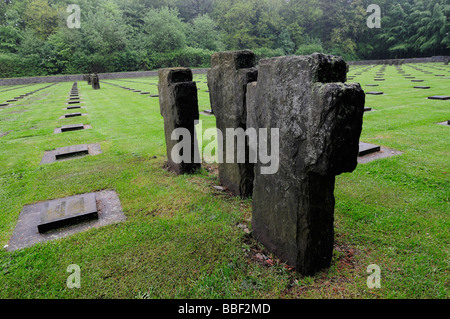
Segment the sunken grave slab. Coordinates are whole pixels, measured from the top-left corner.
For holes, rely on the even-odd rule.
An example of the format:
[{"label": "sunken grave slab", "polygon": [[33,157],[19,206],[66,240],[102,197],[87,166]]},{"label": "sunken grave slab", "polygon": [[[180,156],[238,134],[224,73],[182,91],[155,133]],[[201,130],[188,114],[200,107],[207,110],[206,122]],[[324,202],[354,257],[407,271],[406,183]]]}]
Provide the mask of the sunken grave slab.
[{"label": "sunken grave slab", "polygon": [[66,108],[64,109],[70,110],[75,109],[79,109],[82,107],[78,105],[76,106],[69,106]]},{"label": "sunken grave slab", "polygon": [[372,144],[361,142],[359,144],[359,149],[358,156],[363,156],[372,153],[379,152],[381,148],[380,146]]},{"label": "sunken grave slab", "polygon": [[77,104],[82,102],[79,100],[71,100],[66,103],[71,104]]},{"label": "sunken grave slab", "polygon": [[61,132],[66,132],[79,130],[83,130],[84,128],[84,124],[72,124],[74,125],[70,125],[62,126],[61,128]]},{"label": "sunken grave slab", "polygon": [[366,94],[373,95],[381,95],[385,94],[382,92],[372,91],[370,92],[366,92]]},{"label": "sunken grave slab", "polygon": [[43,233],[63,227],[69,226],[98,218],[98,214],[96,202],[95,193],[90,193],[92,194],[79,195],[62,199],[50,201],[45,204],[41,213],[41,219],[37,226],[39,233]]},{"label": "sunken grave slab", "polygon": [[415,89],[430,89],[430,86],[414,86]]},{"label": "sunken grave slab", "polygon": [[55,149],[56,150],[45,151],[44,155],[40,163],[40,165],[46,164],[50,164],[58,161],[62,161],[71,160],[84,157],[85,156],[93,156],[98,155],[102,153],[101,149],[100,144],[96,143],[94,144],[85,144],[69,146]]},{"label": "sunken grave slab", "polygon": [[372,110],[372,108],[368,107],[364,107],[364,112],[367,112]]},{"label": "sunken grave slab", "polygon": [[403,152],[385,147],[381,146],[380,147],[380,151],[367,154],[363,156],[358,156],[357,160],[359,165],[360,164],[364,164],[380,159],[387,158],[389,157],[403,154]]},{"label": "sunken grave slab", "polygon": [[424,80],[417,79],[415,80],[411,80],[411,82],[424,82]]},{"label": "sunken grave slab", "polygon": [[10,104],[8,103],[0,103],[0,106],[7,106]]},{"label": "sunken grave slab", "polygon": [[[125,216],[123,213],[120,201],[116,192],[112,190],[102,190],[104,191],[95,192],[96,206],[98,218],[80,223],[42,233],[38,231],[37,225],[41,223],[41,213],[46,210],[46,205],[50,206],[51,201],[38,203],[24,206],[20,214],[15,228],[13,234],[6,247],[7,251],[13,251],[32,246],[36,244],[66,237],[87,230],[101,227],[126,220]],[[64,200],[70,200],[73,196],[55,200],[60,202]],[[79,196],[89,196],[90,194],[76,195]]]},{"label": "sunken grave slab", "polygon": [[428,99],[439,100],[450,100],[450,96],[432,96],[428,97]]},{"label": "sunken grave slab", "polygon": [[77,113],[72,113],[66,114],[65,113],[64,118],[70,118],[75,117],[82,116],[82,113],[80,112],[75,112]]},{"label": "sunken grave slab", "polygon": [[58,160],[70,157],[76,156],[85,155],[89,154],[88,144],[81,144],[83,145],[78,145],[65,147],[56,149],[55,152],[55,159]]},{"label": "sunken grave slab", "polygon": [[16,99],[11,99],[9,100],[5,101],[7,102],[14,102],[18,100]]},{"label": "sunken grave slab", "polygon": [[72,125],[66,125],[59,128],[55,128],[54,133],[55,134],[75,131],[84,130],[92,128],[90,125],[78,124],[74,124]]}]

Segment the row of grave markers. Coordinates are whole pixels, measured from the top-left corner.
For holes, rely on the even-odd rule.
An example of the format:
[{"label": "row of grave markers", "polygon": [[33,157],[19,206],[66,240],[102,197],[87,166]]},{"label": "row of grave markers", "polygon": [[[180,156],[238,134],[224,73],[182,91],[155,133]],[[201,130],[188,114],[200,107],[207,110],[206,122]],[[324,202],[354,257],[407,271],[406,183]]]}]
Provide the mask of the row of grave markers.
[{"label": "row of grave markers", "polygon": [[[12,236],[6,248],[7,250],[12,251],[57,238],[68,236],[78,232],[87,230],[93,227],[99,227],[122,221],[126,219],[121,208],[120,201],[115,191],[104,190],[96,192],[72,196],[24,206],[21,212]],[[77,158],[81,156],[102,154],[99,143],[68,146],[45,152],[40,164],[45,164]],[[64,110],[81,109],[81,98],[79,94],[77,81],[72,86]],[[82,124],[64,125],[55,129],[54,133],[74,132],[92,127]],[[64,114],[60,119],[64,119],[87,115],[80,112]],[[99,89],[99,85],[95,84],[95,89]]]},{"label": "row of grave markers", "polygon": [[[212,57],[211,68],[208,72],[208,83],[212,112],[216,117],[216,125],[222,136],[218,144],[225,145],[227,129],[244,130],[248,128],[265,129],[278,128],[280,132],[279,169],[275,174],[261,174],[262,161],[238,163],[219,163],[219,178],[222,185],[237,196],[246,197],[252,196],[252,226],[255,236],[270,251],[305,275],[313,274],[330,265],[333,247],[334,180],[336,175],[354,170],[357,164],[357,158],[381,151],[381,147],[359,141],[362,125],[362,114],[370,109],[364,107],[364,93],[358,83],[346,83],[346,63],[341,59],[321,54],[298,57],[280,57],[261,60],[257,68],[253,52],[249,51],[215,53]],[[201,167],[201,163],[195,161],[199,152],[195,135],[195,121],[199,119],[197,91],[196,84],[192,79],[192,71],[187,68],[171,68],[159,70],[160,111],[164,122],[168,167],[177,174],[194,173]],[[181,142],[181,137],[174,140],[173,132],[181,127],[191,135],[190,150],[181,150],[190,154],[190,160],[174,161],[172,150]],[[236,149],[224,148],[220,157],[227,158],[227,152],[234,152],[233,158],[237,158]],[[255,150],[255,146],[245,140],[246,155]],[[374,80],[384,80],[381,71]],[[367,92],[366,94],[380,95],[384,92]],[[404,73],[405,79],[411,79],[410,75]],[[447,99],[439,97],[428,97],[432,99]],[[401,153],[391,150],[394,155]]]},{"label": "row of grave markers", "polygon": [[[420,79],[416,79],[416,77],[411,74],[407,73],[398,65],[394,65],[395,68],[398,74],[403,76],[406,80],[410,80],[411,82],[418,83],[424,82],[426,80]],[[423,73],[427,75],[432,75],[446,79],[450,79],[450,77],[446,77],[445,74],[434,74],[433,72],[427,71],[414,65],[407,65],[417,71]],[[377,71],[373,81],[385,81],[384,76],[384,72],[386,67],[384,64],[381,69]],[[373,66],[368,66],[363,68],[353,75],[355,76],[348,76],[348,80],[354,80],[357,75],[361,75],[365,72],[369,71]],[[436,100],[450,100],[450,96],[442,95],[428,96],[427,99]],[[370,92],[365,92],[366,94],[375,95],[383,95],[385,92],[377,91],[368,91]],[[413,86],[414,89],[430,89],[430,86]],[[449,71],[442,68],[431,66],[435,69],[439,71]],[[437,124],[446,125],[450,125],[450,120],[446,121]],[[378,87],[378,84],[366,84],[366,86],[373,87]],[[371,108],[366,107],[366,111],[370,111]],[[372,149],[376,151],[376,148]]]},{"label": "row of grave markers", "polygon": [[[24,98],[26,98],[40,91],[51,87],[57,84],[55,83],[53,83],[49,85],[43,87],[29,92],[15,97],[12,99],[6,100],[6,103],[0,103],[0,107],[7,107],[11,104],[10,103],[16,102]],[[19,87],[22,88],[24,87]]]}]

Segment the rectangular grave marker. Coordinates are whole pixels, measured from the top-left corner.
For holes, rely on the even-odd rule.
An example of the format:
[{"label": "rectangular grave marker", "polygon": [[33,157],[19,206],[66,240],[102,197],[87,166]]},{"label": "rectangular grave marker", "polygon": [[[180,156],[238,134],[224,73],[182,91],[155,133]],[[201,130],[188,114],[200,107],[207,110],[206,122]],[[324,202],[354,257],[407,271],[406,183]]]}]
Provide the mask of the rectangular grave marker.
[{"label": "rectangular grave marker", "polygon": [[82,113],[78,112],[79,113],[73,113],[65,114],[64,117],[67,118],[82,116]]},{"label": "rectangular grave marker", "polygon": [[366,94],[373,95],[381,95],[385,93],[382,92],[372,91],[370,92],[366,92]]},{"label": "rectangular grave marker", "polygon": [[86,144],[82,144],[84,145],[66,146],[68,147],[59,148],[55,150],[55,159],[58,160],[64,159],[70,157],[86,155],[90,154],[89,153],[88,145]]},{"label": "rectangular grave marker", "polygon": [[371,153],[378,152],[381,150],[380,146],[372,144],[361,142],[359,144],[359,151],[358,156],[363,156]]},{"label": "rectangular grave marker", "polygon": [[41,213],[41,222],[37,225],[39,233],[43,233],[66,226],[77,224],[89,220],[98,219],[98,214],[95,193],[90,193],[92,194],[79,195],[59,200],[54,200],[49,202],[44,205],[44,209]]},{"label": "rectangular grave marker", "polygon": [[429,97],[428,98],[428,99],[439,100],[449,100],[450,98],[450,96],[431,96]]},{"label": "rectangular grave marker", "polygon": [[61,132],[66,132],[79,130],[83,130],[84,128],[84,124],[73,124],[75,125],[70,125],[62,126],[61,128]]}]

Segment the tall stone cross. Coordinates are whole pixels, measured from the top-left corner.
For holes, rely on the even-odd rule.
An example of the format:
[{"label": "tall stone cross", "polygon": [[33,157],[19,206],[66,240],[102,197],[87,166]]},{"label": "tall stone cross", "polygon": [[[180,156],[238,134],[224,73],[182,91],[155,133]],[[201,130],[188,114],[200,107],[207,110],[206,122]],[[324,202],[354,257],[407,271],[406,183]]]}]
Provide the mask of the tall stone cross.
[{"label": "tall stone cross", "polygon": [[[282,260],[293,266],[302,274],[309,275],[330,266],[334,242],[334,214],[335,200],[334,196],[335,176],[345,172],[352,172],[357,166],[358,148],[363,119],[365,95],[359,84],[346,84],[346,64],[341,58],[320,54],[315,54],[308,56],[287,56],[260,60],[258,71],[258,81],[247,84],[247,126],[256,128],[279,129],[279,170],[273,174],[261,174],[261,162],[256,163],[252,203],[252,227],[255,237]],[[268,141],[272,137],[268,131]],[[260,137],[259,143],[265,142]]]},{"label": "tall stone cross", "polygon": [[200,158],[195,127],[195,121],[199,120],[198,101],[196,83],[192,81],[193,77],[192,72],[189,68],[168,68],[159,70],[159,81],[158,88],[159,94],[160,112],[164,119],[164,125],[166,145],[169,169],[177,174],[188,174],[193,173],[201,167],[201,160]]},{"label": "tall stone cross", "polygon": [[[219,158],[223,158],[223,162],[218,164],[219,172],[219,179],[222,185],[228,189],[234,194],[243,198],[251,196],[253,187],[253,172],[254,164],[246,160],[239,162],[237,142],[233,145],[226,143],[227,138],[230,138],[229,134],[234,134],[238,132],[233,139],[238,138],[239,133],[236,129],[246,130],[246,120],[247,116],[246,105],[246,94],[247,84],[257,79],[256,59],[254,53],[245,49],[245,51],[221,52],[213,54],[211,60],[211,67],[207,75],[211,106],[213,112],[216,118],[216,125],[218,130],[222,133],[223,139],[223,148],[219,148]],[[249,146],[246,139],[244,149],[239,151],[245,152],[247,159]],[[233,161],[227,161],[227,158],[233,158]]]}]

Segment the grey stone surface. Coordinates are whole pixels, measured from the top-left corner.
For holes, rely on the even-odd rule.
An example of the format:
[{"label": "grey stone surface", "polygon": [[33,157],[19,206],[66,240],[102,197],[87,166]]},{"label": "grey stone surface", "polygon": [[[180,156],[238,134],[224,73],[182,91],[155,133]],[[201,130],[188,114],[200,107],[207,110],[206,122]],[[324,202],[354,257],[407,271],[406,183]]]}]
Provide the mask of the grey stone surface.
[{"label": "grey stone surface", "polygon": [[450,100],[450,96],[432,96],[428,97],[428,99],[439,100]]},{"label": "grey stone surface", "polygon": [[[88,155],[93,156],[98,155],[102,153],[100,144],[96,143],[92,144],[87,144],[76,145],[65,147],[54,149],[56,150],[45,151],[42,159],[40,164],[50,164],[55,162],[60,161],[72,160],[76,158],[80,158]],[[85,151],[87,146],[87,152]]]},{"label": "grey stone surface", "polygon": [[359,149],[358,156],[363,156],[372,153],[380,151],[380,146],[368,143],[360,142],[359,145]]},{"label": "grey stone surface", "polygon": [[84,124],[74,124],[72,125],[66,125],[61,127],[61,132],[66,132],[71,131],[80,130],[84,129]]},{"label": "grey stone surface", "polygon": [[258,82],[247,84],[247,125],[258,130],[262,128],[279,129],[279,170],[274,174],[261,174],[260,170],[263,166],[259,160],[255,167],[255,175],[252,204],[252,227],[255,236],[270,251],[305,275],[313,274],[322,269],[330,266],[334,241],[334,194],[335,176],[344,172],[352,172],[356,167],[364,109],[365,95],[358,83],[344,84],[346,80],[346,64],[341,58],[319,54],[315,54],[308,56],[293,56],[262,59],[259,64]]},{"label": "grey stone surface", "polygon": [[380,146],[380,150],[376,152],[372,152],[362,156],[358,156],[358,164],[365,164],[379,159],[386,158],[403,154],[403,152],[385,147],[384,146]]},{"label": "grey stone surface", "polygon": [[54,133],[56,134],[61,133],[75,131],[88,129],[93,128],[89,125],[79,124],[75,124],[71,125],[67,125],[57,128],[54,129]]},{"label": "grey stone surface", "polygon": [[41,212],[41,219],[37,226],[39,233],[43,233],[66,226],[77,224],[87,220],[98,219],[97,207],[95,193],[89,193],[91,194],[78,195],[62,199],[50,201],[44,204],[43,210]]},{"label": "grey stone surface", "polygon": [[97,73],[96,73],[92,76],[91,80],[92,86],[92,88],[96,90],[100,89],[100,84],[99,77]]},{"label": "grey stone surface", "polygon": [[[242,163],[237,163],[237,147],[233,147],[233,150],[228,150],[225,142],[227,138],[227,129],[236,129],[240,128],[245,131],[247,127],[246,92],[246,85],[251,82],[257,80],[256,58],[254,53],[245,49],[244,51],[222,52],[213,54],[211,60],[211,68],[207,74],[208,86],[210,93],[210,100],[211,108],[216,118],[216,123],[217,129],[221,131],[223,135],[223,156],[224,162],[219,164],[219,175],[220,183],[235,195],[245,198],[251,196],[253,187],[253,182],[254,174],[253,170],[254,164],[248,162]],[[231,152],[234,154],[234,163],[226,163],[227,154]],[[246,140],[245,150],[245,154],[248,154],[249,146]]]},{"label": "grey stone surface", "polygon": [[375,91],[369,91],[371,92],[366,92],[366,94],[373,95],[380,95],[385,94],[383,92]]},{"label": "grey stone surface", "polygon": [[[24,206],[18,217],[18,221],[8,244],[7,251],[13,251],[29,247],[39,243],[43,243],[49,241],[59,239],[84,231],[92,230],[98,228],[127,220],[123,212],[119,198],[116,192],[112,190],[104,190],[95,193],[97,208],[98,219],[89,221],[42,233],[38,232],[37,226],[41,219],[41,214],[45,209],[46,202],[37,203]],[[71,198],[67,196],[65,199]],[[58,199],[59,201],[64,199]]]},{"label": "grey stone surface", "polygon": [[72,113],[66,114],[65,113],[64,118],[70,118],[75,117],[82,116],[82,113],[78,112],[76,113]]},{"label": "grey stone surface", "polygon": [[78,145],[65,147],[56,149],[55,154],[55,159],[57,160],[78,155],[87,155],[89,152],[88,145],[86,144],[81,144],[83,145]]},{"label": "grey stone surface", "polygon": [[[201,165],[196,133],[194,122],[199,119],[197,91],[196,83],[192,81],[192,71],[188,68],[167,68],[159,70],[159,95],[160,113],[164,119],[164,125],[166,146],[169,169],[177,174],[190,174],[200,169]],[[191,137],[190,146],[190,159],[180,163],[172,158],[172,150],[182,139],[172,140],[171,137],[173,130],[183,128],[189,131]]]}]

